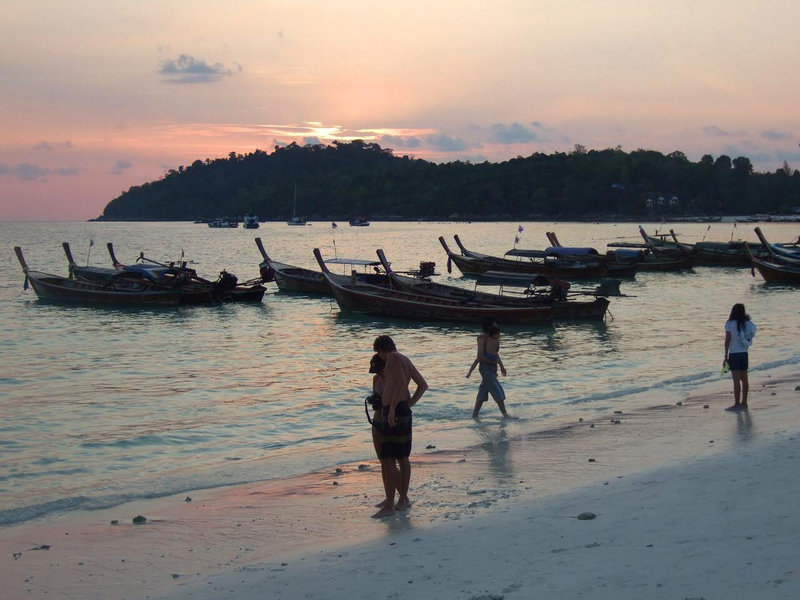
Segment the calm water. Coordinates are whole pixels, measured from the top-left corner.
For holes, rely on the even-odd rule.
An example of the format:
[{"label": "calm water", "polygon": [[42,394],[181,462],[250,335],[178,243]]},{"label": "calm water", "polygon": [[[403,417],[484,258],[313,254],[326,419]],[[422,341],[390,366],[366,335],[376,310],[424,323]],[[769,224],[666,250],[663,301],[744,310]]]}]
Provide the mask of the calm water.
[{"label": "calm water", "polygon": [[[122,261],[132,262],[139,253],[162,260],[179,259],[182,251],[200,273],[212,279],[224,267],[246,280],[257,276],[260,256],[252,240],[259,235],[275,260],[313,268],[312,248],[318,246],[329,256],[370,258],[382,246],[396,269],[413,268],[422,260],[436,260],[442,281],[468,285],[457,270],[447,275],[445,256],[436,238],[458,233],[469,248],[500,255],[513,244],[517,223],[374,223],[366,229],[316,223],[303,229],[270,222],[257,231],[215,229],[187,223],[0,223],[0,411],[0,524],[17,522],[65,510],[108,506],[130,499],[291,475],[343,462],[372,459],[372,448],[362,404],[371,380],[367,372],[373,337],[388,332],[423,372],[431,388],[415,412],[415,447],[462,448],[481,442],[480,431],[470,417],[478,379],[463,378],[474,354],[476,328],[449,324],[426,324],[340,315],[336,304],[326,299],[281,294],[271,283],[262,304],[149,310],[123,310],[75,307],[39,302],[24,281],[11,247],[21,245],[32,268],[66,275],[61,241],[70,241],[78,262],[107,266],[105,243],[112,240]],[[548,328],[505,328],[501,351],[510,375],[504,380],[511,412],[522,417],[508,426],[509,436],[618,410],[660,403],[720,377],[723,325],[733,302],[744,302],[760,329],[751,355],[752,369],[800,363],[798,288],[767,285],[744,269],[702,267],[690,273],[643,273],[621,285],[628,298],[613,298],[606,323],[559,324]],[[611,241],[636,238],[637,224],[525,223],[520,247],[546,247],[545,231],[556,230],[563,244],[603,247]],[[731,225],[677,224],[684,241],[731,239]],[[772,241],[789,241],[800,233],[796,224],[765,224],[761,226]],[[484,421],[499,418],[492,402],[484,407]],[[755,241],[751,227],[739,225],[736,234]]]}]

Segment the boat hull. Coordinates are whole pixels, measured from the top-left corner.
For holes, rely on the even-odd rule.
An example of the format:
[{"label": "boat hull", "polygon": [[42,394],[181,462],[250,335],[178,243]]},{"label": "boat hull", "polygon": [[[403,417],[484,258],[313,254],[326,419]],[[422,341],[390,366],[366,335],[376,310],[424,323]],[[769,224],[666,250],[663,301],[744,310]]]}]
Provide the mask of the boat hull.
[{"label": "boat hull", "polygon": [[603,320],[609,304],[608,298],[598,298],[589,301],[573,300],[554,300],[545,295],[541,296],[517,297],[470,290],[465,288],[436,283],[424,280],[418,280],[396,275],[391,275],[392,284],[395,288],[403,291],[436,297],[445,298],[461,302],[475,302],[488,305],[516,307],[550,307],[553,313],[553,320]]},{"label": "boat hull", "polygon": [[133,290],[109,289],[87,282],[28,271],[27,275],[28,280],[39,298],[45,300],[70,303],[115,306],[176,306],[181,303],[181,293],[174,291],[148,290]]},{"label": "boat hull", "polygon": [[553,263],[503,259],[498,257],[476,257],[459,255],[451,252],[448,256],[464,275],[477,275],[490,271],[498,271],[516,273],[541,274],[549,277],[573,280],[578,279],[600,279],[609,275],[608,266],[600,264],[593,265],[560,263],[554,260]]},{"label": "boat hull", "polygon": [[502,324],[547,325],[553,321],[553,310],[548,306],[525,307],[491,306],[479,304],[472,304],[399,291],[388,288],[366,284],[326,272],[332,292],[341,310],[345,312],[352,312],[421,321],[444,321],[478,323],[490,316]]}]

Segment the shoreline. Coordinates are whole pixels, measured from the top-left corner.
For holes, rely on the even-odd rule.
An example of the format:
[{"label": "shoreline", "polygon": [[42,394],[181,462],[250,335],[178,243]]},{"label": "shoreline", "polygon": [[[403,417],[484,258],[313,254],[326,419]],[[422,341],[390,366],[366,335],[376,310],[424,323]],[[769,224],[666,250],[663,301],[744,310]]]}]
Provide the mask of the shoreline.
[{"label": "shoreline", "polygon": [[[188,502],[185,494],[135,502],[102,510],[68,514],[0,529],[0,543],[5,561],[5,583],[12,599],[45,593],[52,598],[127,598],[133,589],[147,589],[150,596],[181,594],[227,585],[226,580],[254,579],[274,571],[278,579],[295,571],[286,567],[335,550],[349,555],[398,536],[397,545],[413,534],[429,540],[432,531],[487,527],[483,523],[531,506],[542,506],[557,498],[616,483],[655,470],[676,470],[675,464],[729,460],[733,451],[752,445],[769,445],[775,439],[800,432],[796,366],[751,374],[751,412],[732,414],[721,410],[730,404],[730,379],[720,380],[672,403],[622,414],[611,414],[533,434],[508,437],[502,422],[478,423],[484,442],[475,448],[443,451],[419,449],[413,454],[412,510],[378,522],[369,518],[380,495],[377,459],[287,479],[190,492]],[[139,514],[147,516],[148,524],[135,526],[130,519]]]}]

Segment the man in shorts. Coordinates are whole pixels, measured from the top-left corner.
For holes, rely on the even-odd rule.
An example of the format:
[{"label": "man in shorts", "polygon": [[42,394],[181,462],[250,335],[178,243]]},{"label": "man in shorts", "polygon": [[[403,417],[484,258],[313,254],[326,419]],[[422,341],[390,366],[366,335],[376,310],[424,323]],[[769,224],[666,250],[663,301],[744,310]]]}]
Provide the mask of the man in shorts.
[{"label": "man in shorts", "polygon": [[[411,506],[408,497],[411,472],[409,457],[412,444],[412,416],[411,407],[415,405],[428,388],[426,381],[408,358],[398,352],[392,338],[384,334],[374,340],[373,349],[386,363],[383,371],[384,389],[382,398],[383,428],[380,434],[380,454],[381,470],[386,492],[386,498],[380,510],[371,517],[382,518],[391,515],[397,510],[405,510]],[[409,385],[412,379],[417,386],[412,396],[409,392]],[[395,492],[399,494],[395,505]]]}]

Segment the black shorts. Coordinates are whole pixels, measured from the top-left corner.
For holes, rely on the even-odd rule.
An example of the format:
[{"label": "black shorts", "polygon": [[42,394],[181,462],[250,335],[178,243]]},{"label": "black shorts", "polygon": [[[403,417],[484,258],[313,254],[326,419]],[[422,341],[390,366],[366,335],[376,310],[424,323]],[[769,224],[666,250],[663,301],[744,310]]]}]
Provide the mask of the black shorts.
[{"label": "black shorts", "polygon": [[412,412],[407,402],[401,402],[396,407],[395,413],[396,423],[394,427],[389,427],[388,422],[389,406],[384,406],[379,430],[380,438],[380,458],[408,458],[410,454],[412,445]]},{"label": "black shorts", "polygon": [[748,352],[740,352],[738,353],[730,353],[728,357],[728,361],[729,367],[731,371],[747,371],[749,366],[748,361]]}]

